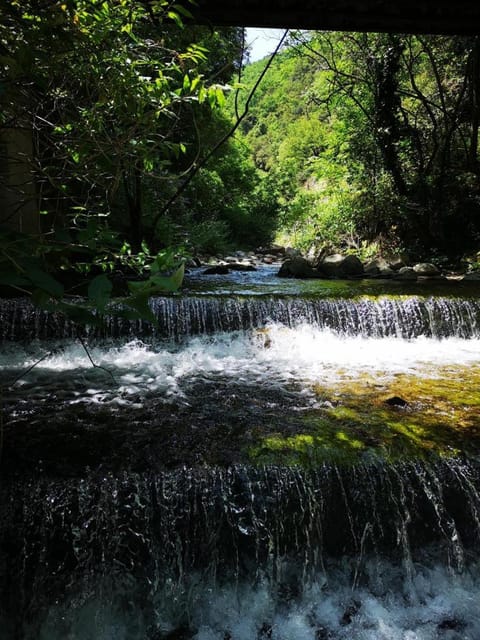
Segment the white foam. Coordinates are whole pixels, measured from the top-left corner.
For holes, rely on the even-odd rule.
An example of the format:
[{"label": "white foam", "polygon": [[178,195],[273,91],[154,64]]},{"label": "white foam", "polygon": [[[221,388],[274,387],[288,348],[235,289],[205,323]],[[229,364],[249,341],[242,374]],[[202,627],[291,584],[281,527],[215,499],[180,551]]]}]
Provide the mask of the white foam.
[{"label": "white foam", "polygon": [[[154,606],[157,629],[168,632],[186,624],[194,631],[193,640],[254,640],[258,638],[276,640],[316,640],[321,637],[335,640],[478,640],[480,627],[480,576],[478,567],[474,566],[462,574],[455,574],[443,564],[416,567],[411,578],[407,578],[401,567],[387,560],[376,559],[365,563],[366,577],[362,586],[353,589],[347,562],[337,561],[330,575],[320,574],[296,596],[287,600],[279,598],[277,589],[266,581],[256,585],[243,582],[219,586],[194,582],[195,588],[188,592],[187,600],[176,602],[173,610],[162,597],[156,602],[143,602],[142,607]],[[110,594],[106,602],[100,596],[72,607],[68,602],[50,609],[40,635],[41,640],[108,640],[114,639],[143,640],[147,637],[142,612],[115,606],[115,592],[106,591]],[[136,586],[130,582],[131,596]],[[127,595],[120,593],[119,601]]]},{"label": "white foam", "polygon": [[0,376],[13,379],[45,356],[18,384],[48,385],[56,375],[61,381],[63,388],[85,389],[77,393],[76,402],[88,398],[92,401],[121,403],[128,398],[152,394],[165,401],[185,398],[185,386],[197,380],[208,381],[223,379],[232,383],[271,385],[280,388],[293,383],[333,385],[340,380],[354,378],[363,373],[386,378],[402,373],[417,375],[442,375],[441,368],[452,366],[480,366],[480,340],[453,338],[437,339],[422,337],[411,339],[389,338],[345,337],[328,330],[320,330],[306,324],[293,329],[272,324],[262,331],[227,333],[194,337],[180,345],[162,342],[147,344],[138,340],[106,346],[89,347],[89,356],[80,343],[66,344],[48,354],[48,346],[43,343],[25,350],[6,350],[0,360]]}]

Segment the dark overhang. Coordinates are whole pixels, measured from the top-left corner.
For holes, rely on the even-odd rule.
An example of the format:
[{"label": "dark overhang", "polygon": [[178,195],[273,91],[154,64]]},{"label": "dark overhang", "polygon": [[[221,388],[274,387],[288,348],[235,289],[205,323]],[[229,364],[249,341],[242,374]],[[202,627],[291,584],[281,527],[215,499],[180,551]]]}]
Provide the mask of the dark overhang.
[{"label": "dark overhang", "polygon": [[416,33],[436,33],[473,35],[480,34],[480,0],[474,0],[324,0],[197,0],[197,7],[193,11],[198,22],[218,26],[240,26],[327,30],[372,31]]}]

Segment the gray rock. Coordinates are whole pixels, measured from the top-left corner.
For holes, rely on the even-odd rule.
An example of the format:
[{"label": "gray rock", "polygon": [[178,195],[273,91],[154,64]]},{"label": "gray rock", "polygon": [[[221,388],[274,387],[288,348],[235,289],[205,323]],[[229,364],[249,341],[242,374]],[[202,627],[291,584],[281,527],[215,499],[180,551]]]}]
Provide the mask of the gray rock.
[{"label": "gray rock", "polygon": [[203,275],[224,275],[229,273],[229,266],[225,265],[215,265],[208,268],[204,271],[203,270]]},{"label": "gray rock", "polygon": [[293,258],[302,256],[301,255],[301,251],[299,249],[291,247],[286,247],[285,251],[285,255],[289,258]]},{"label": "gray rock", "polygon": [[395,271],[399,271],[402,268],[408,266],[408,260],[404,257],[400,256],[396,256],[389,259],[388,262],[389,267]]},{"label": "gray rock", "polygon": [[436,266],[431,263],[418,263],[414,265],[413,269],[418,276],[436,276],[440,275],[440,271]]},{"label": "gray rock", "polygon": [[231,263],[227,265],[229,269],[235,271],[256,271],[256,267],[250,264],[244,263]]},{"label": "gray rock", "polygon": [[299,256],[297,257],[286,259],[279,269],[278,276],[281,277],[308,278],[319,277],[319,274],[305,258]]},{"label": "gray rock", "polygon": [[395,273],[393,269],[389,265],[387,261],[382,258],[378,258],[380,259],[373,260],[369,262],[365,265],[364,270],[365,274],[369,276],[374,276],[387,278],[392,277]]},{"label": "gray rock", "polygon": [[364,271],[365,275],[370,276],[378,276],[380,273],[380,269],[377,263],[377,261],[371,261],[367,263],[366,263],[364,267]]},{"label": "gray rock", "polygon": [[402,280],[415,280],[417,279],[417,275],[413,268],[409,267],[401,267],[395,276],[395,279]]},{"label": "gray rock", "polygon": [[340,254],[333,254],[328,256],[327,256],[318,264],[318,268],[323,272],[332,277],[338,277],[336,278],[362,275],[364,271],[363,265],[357,257],[352,255],[344,256]]},{"label": "gray rock", "polygon": [[480,281],[480,272],[478,271],[473,271],[475,272],[471,272],[464,275],[463,278],[464,281]]},{"label": "gray rock", "polygon": [[396,273],[390,266],[386,265],[386,266],[380,269],[380,274],[381,276],[386,278],[393,277]]}]

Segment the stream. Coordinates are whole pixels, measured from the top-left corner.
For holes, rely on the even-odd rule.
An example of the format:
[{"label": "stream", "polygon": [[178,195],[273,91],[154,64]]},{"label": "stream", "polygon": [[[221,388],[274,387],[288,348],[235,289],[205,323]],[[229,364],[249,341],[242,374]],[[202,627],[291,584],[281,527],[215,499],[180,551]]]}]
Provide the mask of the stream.
[{"label": "stream", "polygon": [[102,329],[78,330],[65,319],[33,308],[25,299],[2,300],[0,304],[0,382],[4,388],[2,402],[0,486],[0,640],[432,640],[479,640],[480,631],[480,292],[476,283],[281,280],[271,266],[254,271],[215,276],[190,273],[181,294],[151,300],[158,324],[109,318]]}]

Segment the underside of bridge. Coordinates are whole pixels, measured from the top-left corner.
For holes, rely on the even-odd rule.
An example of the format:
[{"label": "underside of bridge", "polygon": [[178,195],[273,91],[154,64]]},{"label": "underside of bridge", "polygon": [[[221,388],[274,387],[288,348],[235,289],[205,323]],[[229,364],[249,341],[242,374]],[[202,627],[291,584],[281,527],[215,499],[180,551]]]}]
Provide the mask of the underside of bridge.
[{"label": "underside of bridge", "polygon": [[480,2],[476,0],[284,0],[197,0],[197,7],[193,12],[198,22],[219,26],[221,25],[326,30],[370,31],[414,33],[480,34]]}]

